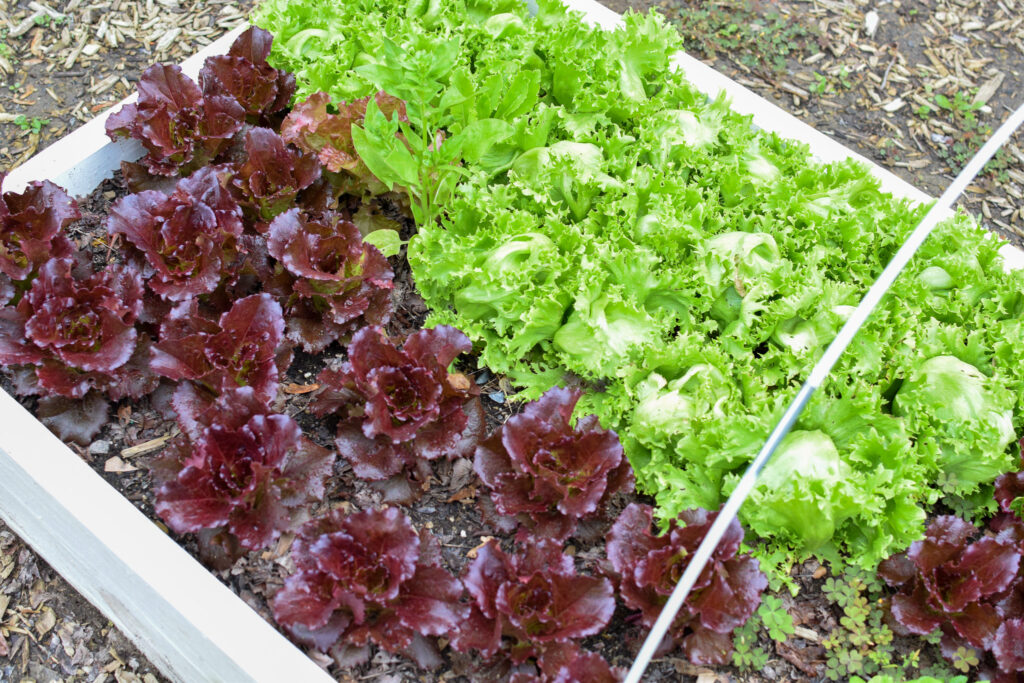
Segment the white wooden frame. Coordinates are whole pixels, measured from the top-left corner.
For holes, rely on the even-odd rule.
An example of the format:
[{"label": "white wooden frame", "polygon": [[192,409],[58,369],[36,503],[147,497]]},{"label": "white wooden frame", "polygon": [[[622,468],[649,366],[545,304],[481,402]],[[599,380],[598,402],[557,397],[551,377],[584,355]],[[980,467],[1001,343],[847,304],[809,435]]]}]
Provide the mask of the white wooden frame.
[{"label": "white wooden frame", "polygon": [[[0,392],[0,517],[135,643],[170,679],[183,682],[330,681],[330,677],[145,517],[5,392]],[[7,176],[4,190],[21,191],[30,180],[49,178],[76,196],[87,194],[125,159],[135,160],[144,153],[136,142],[109,142],[103,130],[108,111],[44,150]],[[736,111],[752,115],[756,126],[808,144],[817,157],[828,162],[853,157],[867,163],[887,191],[918,202],[931,201],[926,194],[693,58],[681,53],[675,61],[697,88],[713,97],[724,90]],[[564,0],[568,6],[584,13],[586,20],[610,29],[621,21],[620,16],[593,0]],[[223,53],[242,26],[183,63],[184,70],[194,78],[207,55]],[[1003,252],[1011,267],[1024,267],[1024,253],[1009,246]]]}]

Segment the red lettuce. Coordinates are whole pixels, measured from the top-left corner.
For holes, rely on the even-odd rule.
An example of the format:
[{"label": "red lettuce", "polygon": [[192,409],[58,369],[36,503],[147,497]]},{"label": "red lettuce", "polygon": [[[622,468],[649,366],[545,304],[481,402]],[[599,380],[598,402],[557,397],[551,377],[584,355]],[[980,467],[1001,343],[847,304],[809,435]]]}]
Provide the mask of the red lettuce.
[{"label": "red lettuce", "polygon": [[633,474],[615,432],[601,429],[597,416],[581,417],[574,427],[571,421],[573,410],[581,395],[580,391],[555,387],[546,392],[540,399],[527,405],[523,412],[512,417],[475,450],[475,471],[490,491],[495,508],[500,514],[516,516],[522,525],[521,535],[526,533],[563,540],[573,533],[579,519],[597,514],[615,492],[633,490]]},{"label": "red lettuce", "polygon": [[282,123],[281,136],[287,142],[317,157],[322,165],[330,172],[344,174],[350,181],[363,186],[374,194],[383,193],[387,188],[375,179],[359,157],[354,145],[351,132],[353,125],[362,125],[369,100],[373,97],[381,111],[391,119],[396,113],[400,120],[408,122],[404,102],[383,92],[347,103],[341,103],[335,106],[337,113],[329,113],[330,98],[327,93],[317,92],[295,106]]},{"label": "red lettuce", "polygon": [[[767,582],[757,560],[748,555],[737,555],[743,535],[739,522],[733,520],[671,627],[661,649],[665,651],[679,643],[686,657],[697,665],[719,665],[727,663],[732,649],[732,631],[744,624],[758,607]],[[629,608],[639,610],[642,623],[649,627],[653,625],[687,565],[718,513],[698,509],[685,511],[671,522],[667,534],[652,534],[652,510],[650,506],[633,503],[624,510],[608,535],[607,554],[623,600]]]},{"label": "red lettuce", "polygon": [[[1022,452],[1021,463],[1023,468],[1019,471],[1007,473],[1000,476],[995,480],[995,498],[1004,513],[1014,514],[1019,518],[1024,519],[1024,452]],[[1024,449],[1024,440],[1021,441],[1022,449]]]},{"label": "red lettuce", "polygon": [[113,235],[122,235],[142,256],[148,285],[158,296],[169,301],[179,301],[214,291],[228,273],[235,258],[237,239],[243,234],[242,210],[220,183],[226,167],[208,166],[179,181],[171,196],[152,190],[129,195],[121,199],[111,207],[106,229]]},{"label": "red lettuce", "polygon": [[284,321],[280,305],[267,293],[241,298],[216,321],[200,313],[198,301],[194,298],[178,304],[168,315],[161,325],[159,342],[154,345],[150,366],[154,372],[173,381],[191,380],[215,396],[240,387],[251,387],[256,397],[266,405],[276,397],[279,375],[290,363],[291,351],[279,348],[284,332]]},{"label": "red lettuce", "polygon": [[208,57],[199,75],[204,96],[225,95],[232,97],[241,105],[250,121],[256,123],[261,119],[287,108],[296,87],[294,75],[273,68],[267,62],[273,38],[266,30],[256,27],[250,27],[235,40],[227,55]]},{"label": "red lettuce", "polygon": [[393,653],[403,652],[417,660],[421,666],[439,663],[432,645],[422,636],[448,635],[464,620],[466,609],[459,601],[463,591],[459,581],[441,566],[439,546],[426,530],[418,535],[408,517],[396,508],[345,514],[338,509],[303,526],[290,551],[297,569],[271,601],[275,620],[300,641],[324,651],[345,645],[359,648],[359,659],[366,657],[371,642]]},{"label": "red lettuce", "polygon": [[1020,645],[1021,615],[1024,608],[1024,573],[1021,568],[1024,545],[1024,523],[1012,519],[1003,519],[999,534],[972,540],[979,532],[973,525],[954,516],[939,516],[930,523],[923,540],[914,542],[908,550],[883,561],[879,567],[879,575],[890,585],[901,589],[891,598],[892,617],[911,633],[923,635],[940,628],[943,632],[942,651],[948,657],[965,645],[992,652],[1001,671],[1006,676],[1024,670],[1024,653]]},{"label": "red lettuce", "polygon": [[513,555],[506,554],[495,541],[491,540],[478,550],[477,557],[463,572],[462,578],[472,601],[470,614],[452,640],[452,646],[459,651],[477,650],[487,659],[502,651],[514,662],[522,662],[531,657],[541,657],[541,669],[546,670],[542,657],[546,648],[566,643],[598,633],[607,625],[615,609],[612,584],[607,579],[578,575],[572,557],[562,553],[560,544],[549,539],[531,539]]},{"label": "red lettuce", "polygon": [[0,364],[7,366],[27,366],[19,382],[21,390],[81,399],[93,388],[115,400],[128,396],[139,397],[155,388],[155,379],[144,367],[149,338],[136,332],[134,325],[142,306],[143,283],[135,268],[112,264],[93,274],[83,274],[70,258],[54,258],[40,266],[38,276],[16,306],[0,309]]},{"label": "red lettuce", "polygon": [[365,243],[355,225],[333,213],[311,216],[297,209],[292,209],[276,217],[269,227],[267,242],[269,252],[279,263],[276,286],[286,309],[289,341],[302,345],[307,352],[321,352],[327,345],[366,323],[384,325],[391,317],[391,293],[394,275],[387,261],[376,247]]},{"label": "red lettuce", "polygon": [[324,497],[324,481],[332,472],[334,454],[303,437],[299,425],[289,416],[271,413],[251,386],[224,392],[211,406],[201,399],[192,387],[186,385],[175,394],[174,404],[182,433],[171,441],[152,467],[156,483],[155,510],[176,533],[183,533],[222,528],[234,537],[242,548],[254,550],[266,547],[287,530],[303,520],[308,505]]},{"label": "red lettuce", "polygon": [[[251,212],[254,220],[266,223],[293,206],[300,191],[310,186],[320,177],[321,167],[316,158],[299,151],[290,149],[278,134],[267,128],[252,128],[245,135],[245,160],[239,167],[230,184],[237,190],[240,203]],[[265,231],[265,225],[256,227],[261,232]]]},{"label": "red lettuce", "polygon": [[[11,301],[17,302],[18,293],[25,290],[41,265],[52,258],[63,258],[71,255],[74,247],[62,231],[72,222],[81,218],[77,203],[61,188],[49,181],[31,182],[23,193],[5,192],[0,200],[0,307]],[[0,172],[0,186],[6,174]]]},{"label": "red lettuce", "polygon": [[139,97],[137,103],[126,105],[106,120],[106,132],[113,141],[126,136],[139,140],[148,152],[143,162],[150,173],[163,176],[184,175],[214,159],[244,124],[245,109],[230,95],[204,95],[199,87],[177,65],[159,64],[150,67],[144,72],[138,84]]},{"label": "red lettuce", "polygon": [[571,641],[567,643],[553,643],[544,647],[538,662],[541,668],[538,675],[515,673],[509,678],[509,683],[616,683],[625,677],[626,671],[618,667],[611,667],[604,658],[597,654],[583,649]]},{"label": "red lettuce", "polygon": [[449,374],[448,367],[457,355],[471,350],[471,343],[465,335],[450,326],[439,326],[411,334],[399,350],[378,326],[364,328],[355,334],[348,350],[348,359],[339,370],[326,369],[317,377],[322,388],[311,409],[318,414],[336,413],[340,416],[336,444],[340,455],[350,462],[357,476],[372,480],[383,480],[398,474],[405,466],[418,467],[423,459],[467,457],[478,442],[483,426],[483,415],[477,387],[464,376]]}]

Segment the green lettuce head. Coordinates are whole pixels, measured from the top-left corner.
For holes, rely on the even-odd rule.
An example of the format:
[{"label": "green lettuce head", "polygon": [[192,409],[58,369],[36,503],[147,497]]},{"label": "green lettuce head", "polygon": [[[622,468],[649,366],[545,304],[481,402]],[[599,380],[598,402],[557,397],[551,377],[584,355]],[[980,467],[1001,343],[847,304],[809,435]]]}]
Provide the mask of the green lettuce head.
[{"label": "green lettuce head", "polygon": [[952,493],[963,494],[969,493],[1014,467],[1014,459],[1007,446],[1016,439],[1011,415],[1015,400],[1007,389],[981,372],[977,367],[950,355],[939,355],[927,359],[914,369],[903,383],[893,401],[893,413],[904,418],[925,447],[935,448],[938,469],[944,480],[944,488]]}]

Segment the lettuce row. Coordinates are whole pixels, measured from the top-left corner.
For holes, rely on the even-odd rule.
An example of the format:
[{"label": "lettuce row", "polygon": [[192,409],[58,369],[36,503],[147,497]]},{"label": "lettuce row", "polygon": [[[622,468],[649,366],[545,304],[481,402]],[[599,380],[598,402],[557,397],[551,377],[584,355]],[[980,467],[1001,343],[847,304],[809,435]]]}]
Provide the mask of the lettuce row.
[{"label": "lettuce row", "polygon": [[[680,39],[657,15],[626,14],[622,28],[608,32],[589,27],[554,1],[542,2],[532,18],[518,2],[363,0],[323,9],[313,3],[267,0],[255,19],[278,36],[270,63],[296,71],[298,95],[325,90],[333,102],[353,101],[383,90],[408,102],[409,124],[390,123],[395,132],[416,131],[416,121],[432,121],[440,145],[472,128],[484,153],[463,157],[456,187],[420,227],[407,251],[419,291],[433,312],[428,324],[452,324],[468,334],[483,363],[513,379],[530,398],[567,381],[590,387],[576,413],[594,412],[621,437],[641,490],[655,494],[663,522],[692,507],[713,508],[725,498],[808,371],[925,210],[883,193],[866,168],[853,162],[817,164],[805,146],[753,128],[722,99],[708,100],[668,65]],[[994,477],[1015,467],[1008,444],[1024,425],[1024,340],[1021,274],[1004,272],[997,239],[961,214],[940,226],[846,354],[773,463],[740,520],[757,535],[771,540],[762,553],[849,558],[868,568],[922,536],[925,509],[941,498],[965,512],[977,511]]]}]

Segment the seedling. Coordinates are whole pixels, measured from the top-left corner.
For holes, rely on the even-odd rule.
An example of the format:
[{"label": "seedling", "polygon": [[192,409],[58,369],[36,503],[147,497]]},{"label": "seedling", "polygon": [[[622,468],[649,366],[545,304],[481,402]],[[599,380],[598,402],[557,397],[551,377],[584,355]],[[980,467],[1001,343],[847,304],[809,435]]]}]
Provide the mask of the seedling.
[{"label": "seedling", "polygon": [[18,115],[12,122],[24,131],[39,134],[43,127],[49,124],[50,120],[37,117],[33,117],[30,119],[24,115]]}]

